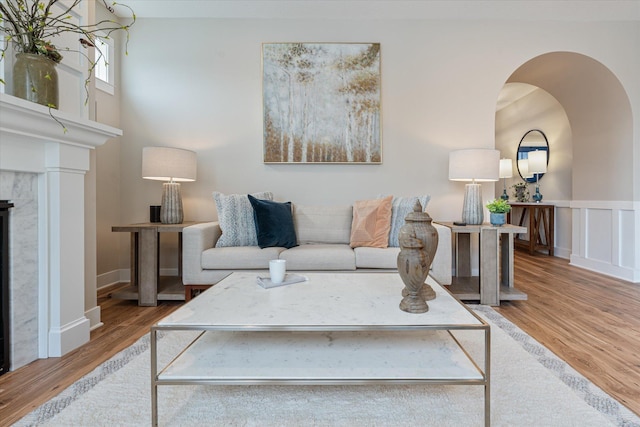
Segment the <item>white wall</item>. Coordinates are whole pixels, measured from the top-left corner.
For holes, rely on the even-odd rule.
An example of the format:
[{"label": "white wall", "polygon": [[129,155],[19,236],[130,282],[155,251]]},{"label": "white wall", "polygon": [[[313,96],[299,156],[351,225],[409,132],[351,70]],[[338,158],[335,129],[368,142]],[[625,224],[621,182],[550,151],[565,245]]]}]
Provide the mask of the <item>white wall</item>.
[{"label": "white wall", "polygon": [[[549,159],[548,170],[540,180],[540,191],[543,196],[543,202],[555,203],[555,254],[568,259],[571,253],[572,237],[571,213],[569,206],[572,199],[572,180],[573,146],[571,126],[564,109],[554,97],[542,89],[530,86],[534,90],[496,112],[496,149],[500,150],[502,157],[512,159],[514,176],[505,180],[510,200],[515,201],[513,189],[509,187],[518,182],[522,182],[516,166],[518,144],[526,132],[532,129],[538,129],[544,132],[549,143]],[[503,187],[501,179],[500,185],[496,185],[496,197],[501,196]],[[534,194],[535,184],[529,184],[530,195]],[[505,86],[514,85],[514,83],[509,83]]]},{"label": "white wall", "polygon": [[[565,110],[571,126],[573,141],[573,167],[572,194],[573,200],[601,200],[612,201],[631,200],[633,196],[633,123],[633,93],[637,88],[637,78],[630,80],[626,85],[621,73],[613,66],[604,62],[604,56],[598,59],[575,53],[563,52],[554,52],[537,57],[522,66],[510,77],[510,81],[527,82],[543,88],[557,99]],[[623,54],[610,39],[611,51]],[[631,185],[620,185],[627,182]]]},{"label": "white wall", "polygon": [[[159,204],[161,189],[159,183],[140,178],[141,148],[151,145],[182,147],[198,152],[198,181],[182,184],[186,220],[210,220],[216,217],[211,191],[243,193],[271,189],[279,200],[320,204],[347,203],[386,192],[402,195],[430,193],[433,197],[428,210],[435,219],[450,220],[460,217],[464,185],[447,181],[448,152],[457,148],[494,147],[496,101],[502,86],[516,69],[530,59],[547,52],[562,51],[577,52],[595,58],[614,72],[631,98],[634,127],[640,128],[640,89],[636,78],[640,73],[640,55],[637,51],[638,22],[505,21],[497,20],[345,19],[140,19],[132,30],[128,56],[122,60],[122,127],[126,133],[121,142],[121,222],[147,221],[149,204]],[[382,63],[382,127],[383,163],[379,166],[311,165],[266,165],[262,164],[261,43],[281,41],[336,42],[380,42]],[[484,199],[493,198],[494,185],[483,184]],[[127,246],[121,252],[121,269],[128,266]],[[165,266],[173,262],[169,253]],[[640,146],[637,134],[633,147]],[[624,165],[630,175],[631,163]]]},{"label": "white wall", "polygon": [[[120,188],[121,180],[120,157],[121,138],[115,138],[96,148],[95,153],[95,173],[97,177],[96,182],[96,191],[99,196],[96,201],[97,220],[96,225],[96,233],[98,245],[97,270],[98,274],[97,281],[98,288],[120,281],[120,254],[122,246],[128,243],[128,236],[112,232],[110,227],[121,224],[120,203]],[[110,66],[114,67],[114,93],[111,94],[95,88],[95,121],[121,129],[120,114],[120,73],[121,69],[120,62],[128,58],[123,59],[116,55],[110,62]],[[112,19],[113,15],[98,3],[96,9],[97,19]],[[123,40],[121,32],[115,32],[110,35],[114,40],[114,45],[118,47]]]}]

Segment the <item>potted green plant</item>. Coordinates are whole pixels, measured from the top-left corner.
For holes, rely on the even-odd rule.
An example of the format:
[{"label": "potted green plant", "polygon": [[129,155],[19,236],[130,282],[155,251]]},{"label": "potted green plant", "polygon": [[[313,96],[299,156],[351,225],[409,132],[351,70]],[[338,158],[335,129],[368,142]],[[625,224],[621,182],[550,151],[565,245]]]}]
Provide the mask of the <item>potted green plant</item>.
[{"label": "potted green plant", "polygon": [[[97,37],[108,38],[114,31],[126,31],[128,42],[129,29],[136,19],[132,9],[125,5],[119,5],[131,11],[131,23],[122,25],[116,18],[114,8],[115,2],[110,6],[103,0],[105,7],[114,15],[114,19],[107,19],[88,25],[81,25],[73,21],[71,13],[83,0],[74,0],[70,2],[62,2],[58,0],[41,1],[37,0],[4,0],[0,5],[0,33],[4,33],[4,43],[0,48],[0,60],[4,60],[7,51],[11,46],[16,55],[13,72],[14,95],[56,109],[58,105],[58,91],[56,65],[64,58],[60,52],[80,52],[88,61],[89,66],[88,77],[84,82],[88,100],[88,83],[98,61],[103,57],[103,52],[94,44]],[[96,48],[97,56],[89,55],[75,47],[57,47],[51,42],[52,38],[69,33],[78,34],[79,44],[84,48]],[[6,83],[0,79],[0,83]]]},{"label": "potted green plant", "polygon": [[528,202],[529,200],[529,193],[528,186],[526,182],[518,182],[510,187],[514,189],[514,196],[517,202]]},{"label": "potted green plant", "polygon": [[490,223],[495,226],[503,226],[506,222],[506,214],[511,210],[511,206],[506,200],[500,199],[495,199],[486,205],[486,206],[490,213]]}]

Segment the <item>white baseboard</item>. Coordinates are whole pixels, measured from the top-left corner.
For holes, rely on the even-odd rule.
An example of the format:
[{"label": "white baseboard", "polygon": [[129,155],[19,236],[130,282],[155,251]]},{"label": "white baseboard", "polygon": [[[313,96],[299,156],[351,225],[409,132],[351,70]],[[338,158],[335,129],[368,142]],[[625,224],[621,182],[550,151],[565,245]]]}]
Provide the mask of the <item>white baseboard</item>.
[{"label": "white baseboard", "polygon": [[[130,269],[119,269],[104,273],[97,276],[97,289],[99,289],[110,286],[116,284],[126,282],[130,282]],[[160,276],[178,276],[178,268],[164,268],[160,270]]]},{"label": "white baseboard", "polygon": [[640,272],[632,270],[634,269],[614,265],[597,260],[589,259],[575,255],[571,255],[570,260],[571,265],[580,267],[592,271],[635,283],[640,283]]},{"label": "white baseboard", "polygon": [[163,276],[178,276],[178,269],[176,268],[166,268],[162,269],[161,267],[160,271],[160,275]]},{"label": "white baseboard", "polygon": [[565,259],[570,259],[571,255],[571,250],[566,248],[562,248],[556,247],[554,249],[554,256],[559,257]]},{"label": "white baseboard", "polygon": [[125,281],[129,280],[122,280],[122,272],[126,271],[129,277],[129,269],[126,270],[115,270],[105,273],[98,275],[96,281],[97,285],[97,289],[99,289]]},{"label": "white baseboard", "polygon": [[59,357],[80,346],[88,342],[90,337],[90,322],[86,317],[82,316],[82,317],[66,324],[58,328],[52,328],[49,332],[48,340],[49,342],[48,357]]},{"label": "white baseboard", "polygon": [[104,325],[101,321],[101,310],[100,306],[96,306],[89,310],[85,311],[85,318],[89,319],[90,325],[90,332]]}]

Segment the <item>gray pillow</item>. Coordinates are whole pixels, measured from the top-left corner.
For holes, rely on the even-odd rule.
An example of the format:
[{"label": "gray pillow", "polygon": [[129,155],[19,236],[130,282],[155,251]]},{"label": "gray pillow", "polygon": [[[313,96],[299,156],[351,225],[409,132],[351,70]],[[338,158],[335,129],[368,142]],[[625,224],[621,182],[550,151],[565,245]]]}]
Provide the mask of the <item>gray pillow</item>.
[{"label": "gray pillow", "polygon": [[419,200],[424,211],[430,199],[430,195],[422,195],[424,196],[402,197],[394,197],[392,201],[392,206],[391,227],[389,235],[389,247],[399,247],[399,243],[398,238],[400,229],[405,223],[405,217],[413,210],[416,200]]},{"label": "gray pillow", "polygon": [[[222,233],[216,244],[216,247],[249,246],[257,246],[258,243],[253,213],[253,209],[246,194],[233,194],[227,195],[217,192],[213,192],[213,196],[216,206],[218,214],[218,219]],[[252,193],[253,197],[264,200],[272,200],[274,195],[270,192]]]}]

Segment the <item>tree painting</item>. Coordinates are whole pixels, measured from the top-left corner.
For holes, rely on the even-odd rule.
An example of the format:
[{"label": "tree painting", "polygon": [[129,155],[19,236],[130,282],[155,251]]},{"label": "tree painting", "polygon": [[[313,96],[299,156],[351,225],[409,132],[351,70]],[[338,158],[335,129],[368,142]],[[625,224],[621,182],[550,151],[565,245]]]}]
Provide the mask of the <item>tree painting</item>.
[{"label": "tree painting", "polygon": [[317,44],[311,43],[271,43],[263,45],[264,163],[356,163],[381,164],[380,117],[380,44],[334,43]]}]

